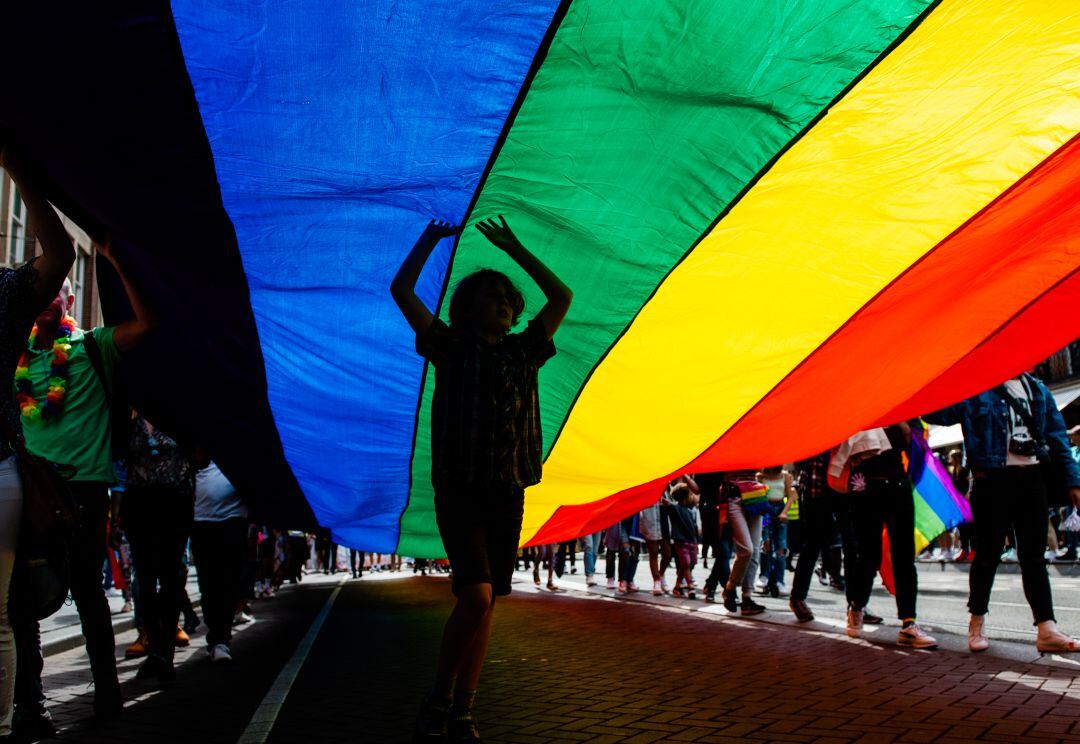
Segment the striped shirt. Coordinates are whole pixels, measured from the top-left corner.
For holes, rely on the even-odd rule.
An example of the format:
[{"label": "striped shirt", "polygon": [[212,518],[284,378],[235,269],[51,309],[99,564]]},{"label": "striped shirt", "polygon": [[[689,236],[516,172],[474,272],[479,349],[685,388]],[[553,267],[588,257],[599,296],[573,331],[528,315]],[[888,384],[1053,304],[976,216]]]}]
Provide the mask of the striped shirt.
[{"label": "striped shirt", "polygon": [[467,332],[455,331],[437,318],[416,344],[417,351],[434,364],[435,386],[432,407],[432,480],[436,482],[466,483],[480,485],[496,482],[508,483],[524,488],[540,482],[542,466],[542,435],[538,399],[538,369],[555,354],[554,344],[548,337],[541,321],[534,318],[522,333],[507,335],[493,346]]}]

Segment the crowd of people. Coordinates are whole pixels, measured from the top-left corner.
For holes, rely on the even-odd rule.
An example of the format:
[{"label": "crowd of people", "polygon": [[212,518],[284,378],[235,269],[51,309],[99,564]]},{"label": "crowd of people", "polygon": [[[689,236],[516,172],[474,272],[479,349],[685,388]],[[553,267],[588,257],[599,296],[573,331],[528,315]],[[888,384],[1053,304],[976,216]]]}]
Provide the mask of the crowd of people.
[{"label": "crowd of people", "polygon": [[[606,587],[620,593],[636,592],[639,557],[646,555],[653,594],[721,603],[728,612],[750,617],[766,611],[754,596],[788,597],[790,609],[801,622],[814,619],[806,600],[815,571],[847,597],[847,635],[860,636],[864,624],[882,621],[867,608],[886,542],[902,646],[933,649],[938,643],[918,625],[914,502],[905,459],[914,435],[910,422],[862,431],[822,454],[786,467],[680,475],[648,507],[580,540],[519,551],[525,489],[542,480],[542,451],[537,374],[555,352],[553,338],[573,300],[568,287],[520,243],[502,216],[475,224],[481,233],[538,284],[547,302],[522,333],[509,333],[525,310],[524,296],[503,273],[483,268],[460,281],[451,298],[447,325],[415,295],[416,281],[438,242],[459,232],[456,226],[434,220],[422,234],[392,283],[391,294],[417,335],[417,351],[434,366],[432,465],[436,517],[448,561],[412,561],[413,572],[450,571],[456,603],[445,626],[432,688],[422,701],[415,733],[419,741],[480,741],[473,710],[497,597],[509,594],[516,565],[532,571],[535,583],[558,591],[557,574],[576,571],[579,542],[586,584],[597,585],[598,558],[604,556]],[[326,531],[314,536],[253,525],[244,500],[200,442],[179,442],[126,405],[117,385],[117,366],[158,327],[157,315],[104,235],[98,253],[113,266],[125,290],[132,317],[117,326],[83,329],[69,316],[74,294],[66,278],[75,254],[68,235],[17,154],[5,148],[0,163],[18,182],[42,253],[16,269],[0,269],[0,383],[12,391],[0,400],[0,741],[52,735],[42,682],[40,620],[55,609],[41,570],[61,575],[79,614],[94,682],[94,714],[107,720],[123,712],[107,589],[120,592],[137,618],[139,638],[125,653],[143,658],[137,677],[167,683],[175,679],[174,652],[204,620],[208,657],[213,664],[232,661],[232,627],[251,621],[250,600],[272,597],[284,582],[300,582],[306,569],[337,573],[342,557]],[[1046,560],[1076,558],[1080,518],[1079,431],[1068,432],[1047,388],[1025,373],[973,398],[924,416],[930,423],[962,425],[966,449],[950,457],[947,472],[973,507],[974,522],[938,539],[928,557],[971,562],[968,643],[974,653],[990,646],[984,627],[995,573],[1001,559],[1018,561],[1040,651],[1073,652],[1078,644],[1056,628]],[[346,571],[402,571],[403,558],[350,551]],[[200,586],[201,620],[186,593],[189,554]],[[696,584],[695,567],[713,561],[703,585]],[[51,520],[65,529],[58,533],[41,528]],[[53,549],[62,531],[63,551]]]}]

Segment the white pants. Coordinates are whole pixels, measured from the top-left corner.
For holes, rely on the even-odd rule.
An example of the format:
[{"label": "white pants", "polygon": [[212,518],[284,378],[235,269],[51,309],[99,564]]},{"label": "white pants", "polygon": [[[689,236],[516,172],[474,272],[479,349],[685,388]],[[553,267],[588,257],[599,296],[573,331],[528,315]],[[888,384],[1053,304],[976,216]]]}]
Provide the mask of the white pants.
[{"label": "white pants", "polygon": [[14,566],[22,507],[22,491],[14,456],[0,463],[0,736],[9,734],[11,729],[16,663],[15,643],[8,612],[8,601],[9,589]]}]

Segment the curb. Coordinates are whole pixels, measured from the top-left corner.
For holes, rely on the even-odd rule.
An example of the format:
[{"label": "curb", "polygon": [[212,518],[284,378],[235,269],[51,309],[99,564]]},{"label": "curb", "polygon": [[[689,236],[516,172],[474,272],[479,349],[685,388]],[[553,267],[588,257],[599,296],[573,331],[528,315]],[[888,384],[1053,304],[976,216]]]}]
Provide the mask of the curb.
[{"label": "curb", "polygon": [[[85,645],[85,638],[81,630],[81,624],[76,624],[68,627],[72,630],[66,633],[67,629],[54,631],[58,636],[47,640],[43,639],[41,646],[43,658],[62,653]],[[134,613],[126,614],[117,618],[114,614],[112,624],[114,636],[135,629]],[[192,598],[192,607],[201,608],[201,602],[199,598]]]}]

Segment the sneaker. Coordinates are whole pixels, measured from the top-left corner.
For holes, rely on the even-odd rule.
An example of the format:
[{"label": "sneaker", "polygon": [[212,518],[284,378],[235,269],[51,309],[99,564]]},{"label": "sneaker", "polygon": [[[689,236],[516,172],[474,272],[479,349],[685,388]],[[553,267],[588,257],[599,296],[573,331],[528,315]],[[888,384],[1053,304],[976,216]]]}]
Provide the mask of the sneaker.
[{"label": "sneaker", "polygon": [[447,742],[455,743],[476,742],[481,741],[474,716],[470,710],[455,710],[450,714],[447,731]]},{"label": "sneaker", "polygon": [[1061,556],[1061,560],[1071,562],[1077,561],[1077,552],[1075,548],[1070,548],[1065,551],[1065,553]]},{"label": "sneaker", "polygon": [[626,594],[628,590],[627,586],[627,582],[620,580],[617,587],[617,592],[620,594]]},{"label": "sneaker", "polygon": [[639,587],[632,581],[627,583],[627,591],[630,593],[635,593],[639,591]]},{"label": "sneaker", "polygon": [[789,601],[789,605],[799,622],[803,623],[812,621],[815,619],[812,612],[804,600],[797,600],[793,599]]},{"label": "sneaker", "polygon": [[128,600],[123,605],[120,611],[121,614],[125,614],[133,611],[133,605],[132,601]]},{"label": "sneaker", "polygon": [[235,615],[233,621],[233,626],[237,626],[249,624],[255,622],[254,616],[240,609]]},{"label": "sneaker", "polygon": [[1001,557],[1001,562],[1008,563],[1017,563],[1017,552],[1015,548],[1010,548],[1004,552]]},{"label": "sneaker", "polygon": [[665,577],[661,577],[661,588],[664,593],[669,593],[670,589]]},{"label": "sneaker", "polygon": [[606,589],[613,590],[617,588],[616,581],[614,578],[608,578],[607,580]]},{"label": "sneaker", "polygon": [[696,600],[696,593],[695,588],[691,587],[688,591],[687,594],[687,598],[691,600]]},{"label": "sneaker", "polygon": [[190,637],[186,631],[183,628],[177,627],[174,643],[175,647],[187,647],[190,643]]},{"label": "sneaker", "polygon": [[594,574],[586,574],[586,587],[590,587],[598,585],[594,578]]},{"label": "sneaker", "polygon": [[663,592],[662,586],[660,581],[656,580],[653,584],[652,593],[655,596],[662,596]]},{"label": "sneaker", "polygon": [[883,618],[869,611],[867,607],[864,607],[862,611],[864,624],[879,625],[883,623]]},{"label": "sneaker", "polygon": [[775,599],[780,597],[778,586],[770,584],[767,588],[767,593],[770,597]]},{"label": "sneaker", "polygon": [[935,638],[924,632],[916,622],[900,630],[898,636],[898,645],[919,649],[930,649],[937,648],[938,644]]},{"label": "sneaker", "polygon": [[126,659],[140,658],[147,655],[148,637],[145,631],[140,630],[137,639],[126,648],[124,655]]},{"label": "sneaker", "polygon": [[730,590],[725,588],[722,593],[722,602],[727,612],[731,614],[736,614],[739,610],[738,602],[737,600],[735,590]]},{"label": "sneaker", "polygon": [[976,653],[987,650],[989,646],[989,642],[984,633],[984,624],[985,616],[980,616],[972,615],[969,621],[968,636],[967,634],[969,650]]},{"label": "sneaker", "polygon": [[705,594],[704,599],[707,603],[716,603],[716,595],[714,590],[707,590]]},{"label": "sneaker", "polygon": [[123,596],[123,592],[115,587],[110,587],[106,592],[106,596],[110,598],[115,598]]},{"label": "sneaker", "polygon": [[861,636],[864,619],[864,615],[863,611],[849,608],[847,615],[847,623],[845,631],[848,636],[852,638],[857,638]]},{"label": "sneaker", "polygon": [[577,574],[577,570],[576,566],[572,566],[571,569],[570,573],[573,575]]},{"label": "sneaker", "polygon": [[226,644],[217,644],[207,649],[212,663],[232,662],[232,659],[230,649]]},{"label": "sneaker", "polygon": [[414,730],[413,741],[417,743],[424,742],[445,742],[446,738],[450,713],[450,700],[443,701],[435,700],[428,695],[421,704]]},{"label": "sneaker", "polygon": [[785,583],[780,582],[776,585],[776,589],[779,597],[788,597],[790,593]]},{"label": "sneaker", "polygon": [[763,576],[758,576],[755,582],[755,587],[760,593],[767,588],[768,584],[768,578]]},{"label": "sneaker", "polygon": [[767,609],[765,607],[756,603],[748,596],[744,596],[741,603],[741,616],[752,616],[764,613]]}]

